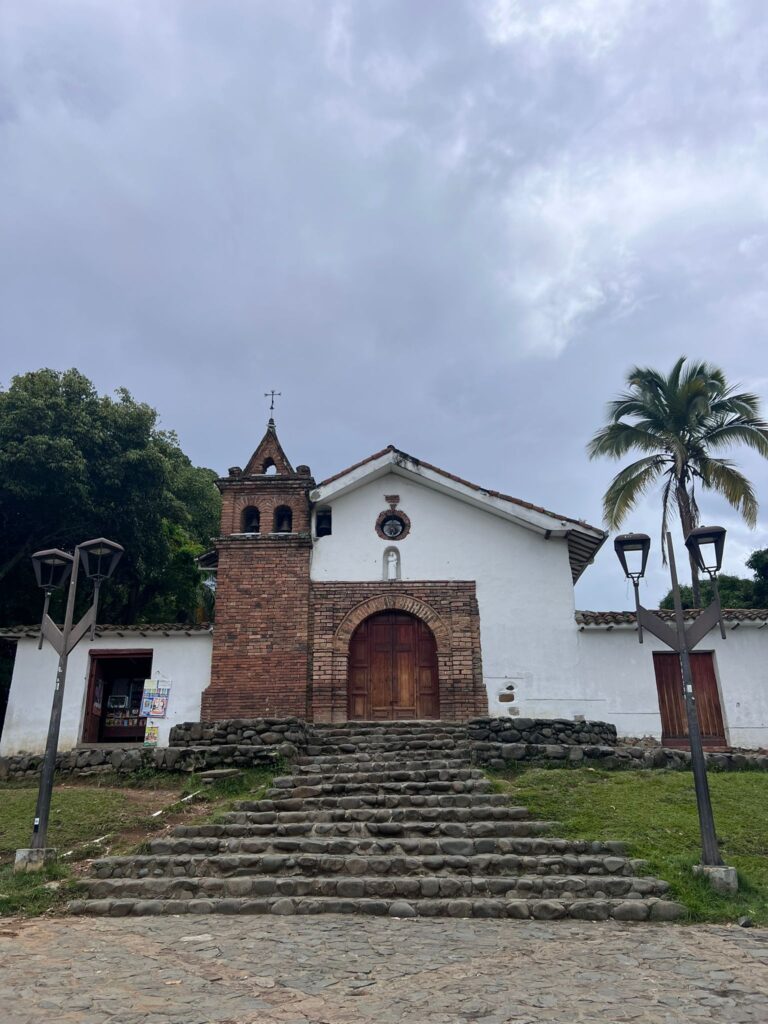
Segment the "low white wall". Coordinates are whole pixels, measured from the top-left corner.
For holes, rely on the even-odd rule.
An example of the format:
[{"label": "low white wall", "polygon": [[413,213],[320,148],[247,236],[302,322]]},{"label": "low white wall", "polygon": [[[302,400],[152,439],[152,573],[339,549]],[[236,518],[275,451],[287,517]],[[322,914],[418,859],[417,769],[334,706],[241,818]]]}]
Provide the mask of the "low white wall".
[{"label": "low white wall", "polygon": [[[661,737],[661,724],[652,653],[669,649],[646,631],[643,645],[639,644],[635,627],[617,627],[611,629],[588,627],[579,632],[579,654],[578,677],[581,690],[585,698],[584,706],[577,709],[578,701],[563,704],[563,718],[577,713],[614,723],[620,735]],[[768,629],[743,623],[736,628],[729,624],[726,628],[727,640],[722,640],[718,629],[713,630],[696,648],[697,652],[713,652],[727,740],[731,746],[750,748],[768,747]],[[559,717],[561,710],[553,708],[552,717]]]},{"label": "low white wall", "polygon": [[[176,723],[200,720],[201,693],[210,682],[212,636],[207,631],[189,635],[181,634],[167,636],[127,634],[122,638],[109,633],[91,642],[84,640],[70,653],[64,697],[59,745],[59,750],[67,750],[77,745],[81,738],[91,652],[103,650],[152,650],[152,676],[171,683],[168,716],[158,720],[160,746],[167,746],[170,729]],[[24,638],[18,643],[6,716],[0,746],[0,756],[21,752],[42,753],[45,747],[58,658],[48,642],[38,652],[36,640]]]}]

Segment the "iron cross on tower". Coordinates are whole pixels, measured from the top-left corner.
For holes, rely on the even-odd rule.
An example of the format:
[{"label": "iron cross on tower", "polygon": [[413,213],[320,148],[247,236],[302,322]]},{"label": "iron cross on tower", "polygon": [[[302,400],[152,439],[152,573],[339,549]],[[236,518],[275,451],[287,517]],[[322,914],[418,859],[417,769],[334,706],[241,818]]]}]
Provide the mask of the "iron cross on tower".
[{"label": "iron cross on tower", "polygon": [[274,401],[275,397],[281,397],[281,393],[274,390],[270,390],[272,391],[264,393],[264,397],[270,397],[271,401],[270,408],[270,413],[272,414],[274,410]]}]

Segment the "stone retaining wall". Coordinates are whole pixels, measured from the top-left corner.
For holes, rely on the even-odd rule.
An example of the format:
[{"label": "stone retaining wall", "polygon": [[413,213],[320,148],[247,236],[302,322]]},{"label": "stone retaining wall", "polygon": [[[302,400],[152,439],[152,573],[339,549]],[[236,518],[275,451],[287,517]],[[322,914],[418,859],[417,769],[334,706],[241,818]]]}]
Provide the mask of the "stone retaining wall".
[{"label": "stone retaining wall", "polygon": [[[296,749],[291,743],[259,747],[238,745],[226,745],[202,748],[150,748],[139,745],[134,749],[80,748],[58,754],[56,763],[57,771],[70,775],[87,776],[114,772],[125,775],[144,770],[184,772],[188,773],[223,767],[249,768],[261,765],[271,765],[283,758],[295,755]],[[20,754],[0,758],[0,782],[37,777],[41,770],[43,755]]]},{"label": "stone retaining wall", "polygon": [[[191,722],[174,726],[170,733],[170,745],[166,748],[150,748],[138,744],[132,748],[78,748],[57,754],[57,771],[73,775],[93,775],[114,772],[126,775],[142,770],[172,771],[188,773],[226,767],[246,768],[272,764],[280,760],[289,761],[306,750],[309,733],[307,723],[296,718],[266,719],[236,719],[209,723]],[[37,777],[41,771],[43,754],[22,754],[0,758],[0,781]]]},{"label": "stone retaining wall", "polygon": [[467,725],[469,740],[473,749],[489,756],[501,756],[500,745],[521,744],[580,746],[591,745],[616,747],[617,731],[615,726],[604,722],[563,720],[565,719],[491,718],[472,718]]},{"label": "stone retaining wall", "polygon": [[[543,764],[584,765],[605,769],[667,769],[678,770],[690,768],[691,755],[688,751],[659,747],[654,748],[595,745],[577,746],[562,744],[478,744],[474,745],[472,756],[473,762],[495,769],[502,769],[522,762]],[[705,753],[706,763],[710,769],[728,771],[751,770],[768,770],[768,756],[738,752],[726,753]]]},{"label": "stone retaining wall", "polygon": [[240,746],[254,747],[278,745],[287,742],[291,743],[299,750],[304,750],[307,744],[310,727],[304,720],[296,718],[259,718],[255,719],[234,719],[211,722],[192,722],[176,725],[170,730],[169,747],[208,747],[234,744]]},{"label": "stone retaining wall", "polygon": [[[211,723],[190,722],[172,727],[168,748],[77,748],[57,755],[57,770],[67,774],[86,775],[114,772],[126,775],[142,770],[190,772],[229,767],[246,768],[291,760],[307,751],[315,736],[311,725],[297,718],[230,719]],[[690,752],[659,747],[618,745],[615,726],[601,722],[576,722],[565,720],[476,718],[466,724],[472,762],[498,770],[519,763],[586,765],[608,769],[639,768],[687,769],[690,765]],[[708,766],[718,770],[768,770],[768,755],[743,752],[706,754]],[[0,782],[39,776],[43,755],[20,754],[0,759]]]}]

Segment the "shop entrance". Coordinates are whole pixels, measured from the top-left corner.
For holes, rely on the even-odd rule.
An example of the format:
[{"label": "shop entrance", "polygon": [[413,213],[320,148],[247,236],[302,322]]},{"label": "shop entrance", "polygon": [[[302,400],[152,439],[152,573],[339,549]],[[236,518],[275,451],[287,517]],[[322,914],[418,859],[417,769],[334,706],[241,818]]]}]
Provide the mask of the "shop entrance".
[{"label": "shop entrance", "polygon": [[123,651],[93,651],[90,656],[90,666],[83,734],[83,743],[101,742],[126,744],[143,742],[147,719],[140,716],[142,696],[145,681],[151,677],[152,665],[152,651]]}]

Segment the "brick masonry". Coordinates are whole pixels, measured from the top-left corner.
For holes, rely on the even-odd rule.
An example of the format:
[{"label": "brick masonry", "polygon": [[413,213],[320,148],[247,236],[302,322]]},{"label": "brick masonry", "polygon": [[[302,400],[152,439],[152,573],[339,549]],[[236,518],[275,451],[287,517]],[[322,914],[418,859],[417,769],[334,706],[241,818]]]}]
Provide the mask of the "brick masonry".
[{"label": "brick masonry", "polygon": [[211,678],[210,686],[203,693],[201,714],[204,721],[249,717],[312,717],[308,703],[310,590],[309,573],[311,542],[308,534],[288,536],[242,537],[221,538],[217,544],[219,560]]},{"label": "brick masonry", "polygon": [[437,648],[440,703],[440,719],[458,722],[487,712],[487,697],[482,676],[479,617],[474,581],[442,582],[379,581],[370,583],[350,582],[312,583],[312,707],[314,720],[320,722],[341,722],[347,719],[347,672],[349,645],[354,630],[368,616],[385,610],[398,610],[415,615],[429,626],[435,637]]}]

